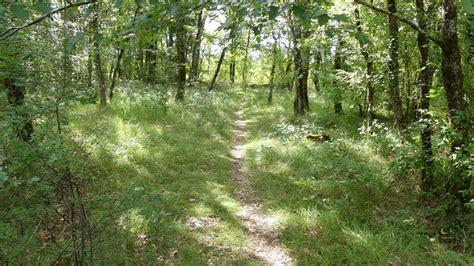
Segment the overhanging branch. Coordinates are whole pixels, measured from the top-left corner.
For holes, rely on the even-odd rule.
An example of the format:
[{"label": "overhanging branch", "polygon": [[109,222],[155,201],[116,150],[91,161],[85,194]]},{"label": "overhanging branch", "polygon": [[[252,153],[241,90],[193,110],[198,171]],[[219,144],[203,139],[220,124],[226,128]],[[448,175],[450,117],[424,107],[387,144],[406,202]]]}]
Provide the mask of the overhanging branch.
[{"label": "overhanging branch", "polygon": [[439,38],[426,32],[426,31],[422,29],[415,23],[403,17],[396,13],[393,13],[387,10],[378,7],[370,3],[360,0],[354,0],[355,3],[360,4],[380,13],[381,13],[394,17],[400,21],[405,23],[424,36],[440,46],[443,46],[443,41]]},{"label": "overhanging branch", "polygon": [[86,2],[82,2],[71,4],[69,4],[65,6],[52,11],[50,13],[43,15],[28,23],[22,26],[18,27],[11,28],[0,34],[0,39],[1,41],[5,40],[15,34],[19,31],[23,29],[38,23],[45,19],[46,18],[56,13],[60,12],[69,8],[85,5],[93,3],[95,1],[84,1]]}]

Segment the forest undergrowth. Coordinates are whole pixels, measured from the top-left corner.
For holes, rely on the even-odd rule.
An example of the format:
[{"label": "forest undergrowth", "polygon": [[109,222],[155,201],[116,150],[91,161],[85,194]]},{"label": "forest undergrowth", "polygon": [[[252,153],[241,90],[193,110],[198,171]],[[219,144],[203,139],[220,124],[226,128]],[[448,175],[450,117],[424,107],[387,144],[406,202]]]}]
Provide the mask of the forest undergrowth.
[{"label": "forest undergrowth", "polygon": [[[433,231],[417,201],[416,164],[406,164],[417,156],[409,145],[400,146],[400,138],[381,122],[375,122],[375,129],[368,136],[360,127],[364,121],[350,110],[343,114],[334,114],[324,106],[324,97],[312,95],[311,114],[301,119],[293,115],[289,92],[276,91],[272,105],[266,104],[266,91],[258,89],[231,89],[209,93],[195,88],[183,104],[170,101],[167,89],[161,86],[149,86],[132,82],[119,86],[119,92],[109,106],[100,109],[93,104],[75,104],[68,111],[69,120],[62,133],[64,138],[73,140],[75,147],[84,155],[71,171],[82,175],[77,182],[82,182],[82,196],[75,200],[86,208],[89,225],[84,229],[76,228],[77,238],[84,242],[84,260],[96,264],[124,263],[137,264],[169,263],[186,264],[254,264],[259,263],[244,251],[246,229],[236,214],[240,206],[234,194],[235,185],[230,178],[232,162],[230,151],[233,139],[232,126],[238,106],[243,104],[248,131],[246,164],[252,184],[263,205],[263,210],[280,221],[282,245],[292,257],[293,263],[303,265],[326,264],[468,264],[473,262],[471,253],[446,245]],[[52,182],[46,168],[27,184],[2,183],[19,192],[9,201],[26,203],[13,209],[2,208],[1,256],[11,261],[23,262],[40,261],[53,264],[74,250],[71,240],[61,238],[69,227],[54,219],[61,219],[68,207],[42,202],[28,203],[28,196],[39,191],[26,192],[34,182],[38,190]],[[23,235],[9,234],[8,228],[18,219],[41,217],[50,212],[49,227],[25,227]],[[331,138],[327,141],[313,141],[306,138],[307,134],[325,134]],[[62,158],[45,158],[49,163]],[[62,193],[50,196],[52,202]]]}]

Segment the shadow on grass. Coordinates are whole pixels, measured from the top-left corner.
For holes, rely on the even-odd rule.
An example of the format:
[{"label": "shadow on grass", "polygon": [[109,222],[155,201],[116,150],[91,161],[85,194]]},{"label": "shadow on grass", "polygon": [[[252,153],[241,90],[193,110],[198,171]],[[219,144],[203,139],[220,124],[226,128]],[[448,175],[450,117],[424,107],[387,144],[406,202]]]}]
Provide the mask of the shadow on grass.
[{"label": "shadow on grass", "polygon": [[[392,187],[393,175],[389,166],[390,158],[385,157],[374,149],[377,145],[360,136],[357,129],[363,123],[362,119],[352,114],[333,115],[330,108],[325,108],[323,98],[311,104],[312,112],[305,117],[295,118],[292,112],[291,95],[278,95],[273,105],[267,106],[263,95],[256,95],[246,106],[245,112],[249,120],[248,164],[251,174],[254,187],[261,197],[266,208],[281,215],[286,222],[282,234],[284,245],[293,252],[298,264],[304,265],[375,264],[418,264],[425,265],[434,264],[465,263],[461,257],[446,249],[436,241],[432,241],[427,237],[424,222],[419,214],[415,199],[416,193],[402,194]],[[310,132],[326,132],[332,137],[332,142],[314,143],[305,139],[305,135]]]},{"label": "shadow on grass", "polygon": [[202,264],[213,263],[248,264],[253,262],[241,249],[244,241],[244,228],[233,212],[238,209],[238,204],[233,198],[233,187],[230,180],[231,166],[230,150],[232,138],[232,120],[235,104],[230,100],[222,102],[223,95],[213,97],[195,97],[182,105],[173,103],[164,106],[144,98],[131,103],[116,99],[112,105],[100,111],[93,111],[87,107],[77,111],[73,120],[72,132],[80,136],[88,136],[88,141],[95,148],[90,167],[96,167],[103,177],[97,181],[99,185],[94,193],[101,196],[96,199],[94,218],[101,217],[116,210],[127,209],[103,225],[95,237],[95,258],[103,263],[117,263],[127,261],[131,263],[159,263]]}]

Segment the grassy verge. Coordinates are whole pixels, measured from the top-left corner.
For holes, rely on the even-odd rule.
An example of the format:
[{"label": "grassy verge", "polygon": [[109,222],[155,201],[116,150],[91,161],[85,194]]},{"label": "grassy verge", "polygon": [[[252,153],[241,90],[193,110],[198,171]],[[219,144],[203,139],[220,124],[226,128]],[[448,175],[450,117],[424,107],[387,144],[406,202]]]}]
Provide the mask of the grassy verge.
[{"label": "grassy verge", "polygon": [[[402,170],[397,162],[401,158],[409,162],[416,152],[400,146],[397,136],[382,124],[378,124],[370,136],[360,134],[358,128],[363,124],[363,120],[350,111],[340,115],[333,114],[330,103],[325,103],[324,98],[312,99],[310,114],[302,118],[294,118],[292,108],[292,94],[277,94],[272,106],[266,105],[266,95],[256,92],[246,106],[245,112],[249,122],[248,165],[251,172],[254,187],[260,195],[267,210],[280,216],[285,222],[282,238],[285,246],[292,252],[297,264],[306,265],[371,264],[402,264],[421,265],[474,263],[472,259],[449,250],[435,238],[430,238],[414,193],[416,184],[413,163]],[[323,133],[332,137],[330,142],[314,142],[304,138],[307,133]]]},{"label": "grassy verge", "polygon": [[232,198],[233,188],[230,178],[231,159],[229,153],[233,134],[231,129],[236,103],[231,92],[213,93],[190,91],[185,104],[166,102],[159,93],[148,90],[135,94],[129,93],[117,97],[106,109],[98,110],[96,106],[79,106],[72,112],[71,133],[81,137],[93,152],[90,161],[98,176],[90,188],[94,198],[90,199],[89,205],[94,207],[93,220],[98,221],[94,244],[95,261],[107,264],[124,263],[137,263],[152,264],[157,263],[204,264],[214,262],[229,264],[246,264],[252,261],[241,252],[243,240],[243,227],[232,213],[238,208],[238,203]]}]

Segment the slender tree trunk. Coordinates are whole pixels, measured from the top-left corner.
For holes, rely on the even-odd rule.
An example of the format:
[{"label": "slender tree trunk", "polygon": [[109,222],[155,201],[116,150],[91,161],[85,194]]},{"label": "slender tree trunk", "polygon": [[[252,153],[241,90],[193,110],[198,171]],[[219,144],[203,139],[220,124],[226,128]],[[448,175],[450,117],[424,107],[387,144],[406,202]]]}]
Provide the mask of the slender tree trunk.
[{"label": "slender tree trunk", "polygon": [[91,88],[93,87],[92,80],[93,62],[93,56],[91,52],[88,53],[87,66],[87,74],[86,78],[87,84],[87,88]]},{"label": "slender tree trunk", "polygon": [[318,92],[320,92],[321,91],[319,79],[319,73],[321,66],[322,59],[321,52],[320,50],[319,50],[315,52],[315,67],[313,71],[312,79],[315,87],[315,91]]},{"label": "slender tree trunk", "polygon": [[[400,132],[402,131],[404,127],[402,106],[402,102],[400,97],[399,86],[399,74],[398,51],[398,22],[396,18],[392,16],[388,16],[389,32],[389,60],[388,64],[389,70],[389,86],[392,109],[394,113],[395,122],[397,127]],[[388,12],[396,13],[396,0],[385,0]]]},{"label": "slender tree trunk", "polygon": [[268,98],[267,100],[268,104],[272,104],[273,94],[274,84],[275,70],[276,66],[275,61],[272,63],[270,76],[269,91]]},{"label": "slender tree trunk", "polygon": [[[434,188],[434,178],[432,166],[433,162],[433,152],[431,140],[431,126],[429,113],[430,104],[429,91],[431,87],[433,72],[434,74],[434,68],[429,65],[429,41],[425,36],[420,33],[418,33],[417,39],[420,56],[420,68],[419,81],[418,79],[420,90],[420,116],[422,124],[421,134],[420,135],[422,150],[422,158],[423,166],[421,172],[421,186],[423,191],[428,192],[432,191]],[[426,13],[424,4],[424,0],[416,0],[418,26],[424,30],[427,30],[426,21]]]},{"label": "slender tree trunk", "polygon": [[231,83],[235,83],[235,70],[236,64],[235,59],[232,59],[232,60],[229,66],[229,75]]},{"label": "slender tree trunk", "polygon": [[[334,110],[336,114],[339,114],[343,112],[342,99],[339,89],[340,85],[336,78],[334,81],[336,89],[334,101]],[[343,42],[339,41],[338,45],[336,46],[336,50],[334,60],[334,66],[335,74],[340,70],[342,69],[342,58],[340,52],[341,47]]]},{"label": "slender tree trunk", "polygon": [[114,93],[114,89],[116,81],[117,76],[119,72],[121,61],[122,58],[124,53],[124,49],[122,48],[121,48],[118,55],[115,67],[112,74],[111,83],[109,91],[109,99],[111,100],[113,97]]},{"label": "slender tree trunk", "polygon": [[469,101],[470,103],[474,103],[474,81],[473,83],[474,77],[474,13],[469,14],[466,21],[468,30],[467,31],[466,38],[468,42],[468,53],[466,59],[467,66],[466,77],[466,81],[472,81],[467,83],[467,87],[465,89],[465,91],[469,93]]},{"label": "slender tree trunk", "polygon": [[202,34],[204,30],[205,20],[205,16],[203,16],[203,10],[202,10],[198,13],[197,18],[197,29],[196,38],[193,46],[192,53],[192,58],[189,76],[189,79],[193,81],[197,80],[199,76],[200,51],[201,49]]},{"label": "slender tree trunk", "polygon": [[272,35],[273,36],[274,44],[273,42],[272,57],[272,63],[270,76],[269,91],[268,98],[267,100],[268,104],[272,104],[273,94],[274,85],[275,71],[276,66],[277,46],[277,36],[276,38],[274,31]]},{"label": "slender tree trunk", "polygon": [[148,70],[147,81],[151,83],[155,82],[156,76],[156,62],[157,58],[156,51],[157,46],[155,40],[149,47],[147,51],[147,60]]},{"label": "slender tree trunk", "polygon": [[25,99],[24,91],[24,87],[16,85],[14,79],[7,76],[4,80],[4,85],[6,89],[8,102],[12,107],[18,120],[15,126],[15,130],[17,135],[22,141],[29,142],[31,139],[33,132],[33,124],[31,119],[25,111],[24,108],[24,97]]},{"label": "slender tree trunk", "polygon": [[229,72],[229,76],[231,83],[235,83],[235,70],[236,64],[234,56],[235,56],[235,40],[233,37],[231,42],[230,49],[230,57]]},{"label": "slender tree trunk", "polygon": [[93,26],[94,32],[96,36],[94,40],[95,64],[96,81],[98,86],[99,102],[100,106],[106,106],[107,102],[104,77],[102,67],[101,58],[101,54],[99,41],[97,38],[98,32],[99,34],[99,7],[97,1],[95,4],[95,12],[93,20]]},{"label": "slender tree trunk", "polygon": [[[374,118],[374,99],[373,76],[373,62],[368,52],[367,48],[367,44],[364,44],[362,40],[358,40],[360,45],[361,51],[366,63],[367,87],[366,92],[367,114],[367,123],[369,127],[372,125]],[[356,23],[357,33],[363,34],[362,29],[359,11],[356,7],[355,12]]]},{"label": "slender tree trunk", "polygon": [[178,81],[178,86],[176,95],[175,99],[179,101],[183,101],[184,99],[185,88],[186,78],[186,43],[185,45],[186,32],[184,27],[180,26],[177,31],[176,35],[177,39],[176,40],[177,55],[178,67],[177,75]]},{"label": "slender tree trunk", "polygon": [[227,48],[227,47],[228,46],[224,47],[221,53],[216,70],[213,77],[210,85],[209,90],[210,91],[212,90],[215,83],[217,79],[222,63],[224,59]]},{"label": "slender tree trunk", "polygon": [[293,85],[293,79],[294,78],[290,77],[291,73],[291,68],[293,63],[291,57],[291,55],[288,59],[288,62],[285,69],[285,76],[287,80],[287,87],[288,91],[292,91]]},{"label": "slender tree trunk", "polygon": [[248,52],[249,48],[251,32],[251,28],[253,17],[251,17],[250,20],[249,28],[248,30],[246,43],[245,50],[245,54],[243,63],[242,78],[242,83],[245,88],[247,85],[246,77],[247,71]]}]

